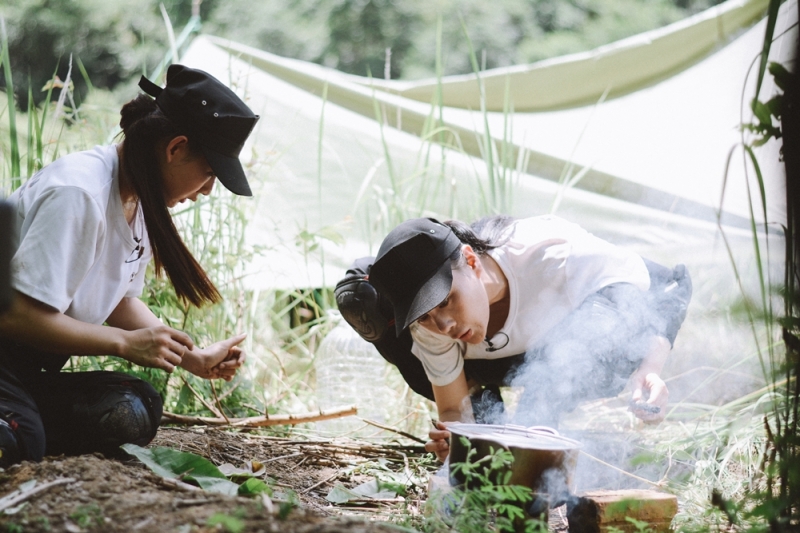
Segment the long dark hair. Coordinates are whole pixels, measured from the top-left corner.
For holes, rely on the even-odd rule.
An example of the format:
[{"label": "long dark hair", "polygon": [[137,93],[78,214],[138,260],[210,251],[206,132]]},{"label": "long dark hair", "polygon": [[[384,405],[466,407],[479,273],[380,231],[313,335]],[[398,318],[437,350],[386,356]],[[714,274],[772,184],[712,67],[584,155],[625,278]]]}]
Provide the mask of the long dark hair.
[{"label": "long dark hair", "polygon": [[[123,149],[123,167],[132,187],[139,199],[153,252],[156,274],[160,275],[165,270],[179,298],[199,307],[205,303],[216,303],[222,299],[217,289],[183,242],[175,226],[164,197],[162,177],[157,154],[173,138],[186,134],[158,109],[154,100],[147,95],[140,95],[122,107],[120,125],[124,136]],[[190,155],[200,155],[199,150],[194,150],[190,141]]]},{"label": "long dark hair", "polygon": [[[502,236],[507,227],[514,222],[516,218],[506,215],[495,215],[481,218],[469,225],[457,220],[447,220],[442,223],[449,227],[461,242],[472,247],[476,254],[481,255],[504,244],[508,240]],[[462,256],[460,248],[455,251],[451,260],[459,261]]]}]

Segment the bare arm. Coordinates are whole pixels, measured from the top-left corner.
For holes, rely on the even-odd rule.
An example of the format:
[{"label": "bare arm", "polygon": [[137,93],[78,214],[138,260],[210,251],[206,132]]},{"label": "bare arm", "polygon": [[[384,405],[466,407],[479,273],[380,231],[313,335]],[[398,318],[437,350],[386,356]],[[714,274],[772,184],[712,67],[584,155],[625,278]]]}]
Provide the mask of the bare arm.
[{"label": "bare arm", "polygon": [[630,376],[630,384],[632,392],[631,400],[635,403],[644,402],[649,405],[660,408],[658,413],[653,413],[638,409],[631,409],[638,418],[650,423],[655,423],[664,419],[669,393],[666,385],[660,376],[671,348],[669,341],[663,336],[654,336],[647,354],[643,359],[636,371]]},{"label": "bare arm", "polygon": [[460,374],[451,384],[443,386],[432,385],[434,395],[440,420],[437,426],[429,432],[430,441],[425,445],[426,451],[435,453],[441,462],[449,455],[449,442],[450,432],[446,430],[446,422],[473,422],[474,418],[470,402],[468,400],[469,390],[463,368]]},{"label": "bare arm", "polygon": [[[64,355],[115,355],[139,365],[170,370],[180,363],[183,352],[192,347],[192,341],[186,334],[165,326],[159,322],[157,326],[129,331],[120,327],[109,327],[81,322],[59,312],[17,291],[11,310],[0,318],[0,332],[3,336],[31,346],[45,352]],[[112,316],[118,314],[116,309]]]},{"label": "bare arm", "polygon": [[[223,379],[230,381],[245,361],[245,352],[237,346],[244,340],[245,335],[241,334],[213,344],[205,348],[200,348],[191,344],[184,350],[179,365],[197,376],[209,379]],[[161,322],[143,302],[137,298],[124,298],[111,315],[107,322],[111,325],[128,330],[136,330],[150,328],[166,327]]]}]

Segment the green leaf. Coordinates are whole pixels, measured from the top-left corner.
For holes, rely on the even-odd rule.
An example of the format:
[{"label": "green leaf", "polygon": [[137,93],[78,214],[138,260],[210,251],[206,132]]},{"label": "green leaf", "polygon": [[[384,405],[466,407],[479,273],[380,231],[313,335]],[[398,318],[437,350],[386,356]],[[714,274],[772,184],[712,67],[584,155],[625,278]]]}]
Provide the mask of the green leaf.
[{"label": "green leaf", "polygon": [[212,463],[204,458],[188,452],[182,452],[166,447],[143,448],[133,444],[125,444],[120,447],[128,453],[136,457],[156,474],[169,479],[181,479],[188,482],[192,481],[205,490],[235,496],[239,488],[237,484],[228,480],[222,472]]},{"label": "green leaf", "polygon": [[337,483],[325,498],[332,503],[341,504],[354,500],[371,499],[391,499],[397,496],[396,492],[389,490],[384,490],[385,486],[383,486],[375,479],[361,484],[356,487],[349,489]]},{"label": "green leaf", "polygon": [[771,125],[772,121],[770,111],[768,107],[762,102],[754,98],[751,103],[751,108],[754,114],[759,121],[763,124]]},{"label": "green leaf", "polygon": [[221,513],[216,513],[209,517],[206,525],[210,527],[215,527],[219,525],[226,531],[230,533],[240,533],[245,530],[245,525],[244,521],[238,518]]},{"label": "green leaf", "polygon": [[780,121],[781,115],[783,95],[776,95],[768,101],[765,104],[769,111],[771,115]]},{"label": "green leaf", "polygon": [[362,496],[353,492],[352,490],[348,489],[342,485],[337,483],[331,490],[326,497],[326,500],[335,504],[343,504],[353,500],[361,499]]},{"label": "green leaf", "polygon": [[273,491],[271,487],[261,480],[256,478],[249,478],[238,487],[238,495],[243,496],[254,496],[265,493],[271,496]]},{"label": "green leaf", "polygon": [[775,62],[770,62],[768,68],[769,71],[772,75],[776,84],[781,90],[785,91],[790,84],[792,74],[782,65]]}]

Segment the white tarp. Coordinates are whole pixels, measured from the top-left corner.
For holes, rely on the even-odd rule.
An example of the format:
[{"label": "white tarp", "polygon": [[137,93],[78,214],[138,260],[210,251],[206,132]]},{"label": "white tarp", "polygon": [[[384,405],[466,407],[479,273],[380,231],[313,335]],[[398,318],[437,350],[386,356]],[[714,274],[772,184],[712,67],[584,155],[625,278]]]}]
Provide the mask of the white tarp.
[{"label": "white tarp", "polygon": [[[481,77],[515,84],[513,94],[526,94],[526,76],[535,71],[550,71],[549,90],[581,103],[574,107],[522,112],[480,111],[480,99],[456,102],[459,106],[433,106],[420,95],[427,82],[374,82],[208,36],[196,38],[181,61],[228,81],[262,117],[242,157],[249,166],[255,194],[246,239],[267,249],[249,268],[248,285],[256,289],[333,286],[354,258],[374,252],[386,232],[406,217],[429,215],[468,221],[495,211],[526,217],[554,211],[600,236],[665,264],[686,263],[694,282],[694,297],[668,370],[673,398],[699,398],[706,386],[682,385],[678,376],[703,373],[703,367],[754,368],[754,333],[734,314],[741,284],[751,297],[757,297],[759,280],[749,222],[753,171],[743,158],[738,125],[751,120],[748,101],[753,93],[757,58],[763,43],[764,23],[747,24],[759,16],[764,0],[731,0],[687,21],[590,52],[529,66],[484,73]],[[767,220],[774,228],[768,240],[761,233],[760,246],[769,245],[771,285],[781,283],[783,243],[779,225],[785,221],[784,175],[776,141],[757,149],[767,192]],[[576,98],[575,83],[592,74],[598,60],[614,56],[623,82],[598,105]],[[770,58],[794,69],[793,51],[797,38],[797,0],[789,0],[781,8]],[[734,382],[753,387],[751,373],[731,371],[724,387],[705,398],[715,402],[740,392]],[[512,170],[486,169],[486,126],[494,140],[493,161],[504,155]],[[759,98],[768,100],[777,90],[767,74]],[[721,231],[715,219],[726,177],[723,225]],[[688,48],[674,50],[658,63],[662,43]],[[442,86],[457,87],[470,77],[443,78]],[[644,56],[654,64],[638,78],[634,75]],[[577,176],[583,178],[567,187],[558,180]],[[450,149],[435,143],[445,138]],[[757,187],[751,199],[758,205]],[[588,93],[606,90],[597,85]],[[734,276],[733,259],[741,279]]]}]

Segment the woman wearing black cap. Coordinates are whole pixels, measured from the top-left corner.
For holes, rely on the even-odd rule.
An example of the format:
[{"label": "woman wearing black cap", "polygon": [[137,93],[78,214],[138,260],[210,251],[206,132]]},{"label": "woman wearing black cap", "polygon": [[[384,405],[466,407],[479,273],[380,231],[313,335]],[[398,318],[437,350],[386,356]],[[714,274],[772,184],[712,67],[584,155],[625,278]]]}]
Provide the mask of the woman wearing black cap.
[{"label": "woman wearing black cap", "polygon": [[143,78],[139,85],[153,97],[141,95],[121,108],[122,143],[64,156],[38,172],[8,198],[15,206],[17,248],[10,267],[15,297],[11,310],[0,317],[0,467],[22,460],[41,460],[44,454],[115,452],[122,443],[146,444],[154,437],[161,418],[161,399],[151,385],[125,374],[110,372],[60,373],[69,356],[114,355],[142,366],[172,371],[178,366],[206,379],[232,379],[246,357],[238,345],[245,339],[243,334],[200,348],[187,334],[164,325],[140,299],[147,263],[153,256],[157,274],[165,271],[180,298],[196,306],[221,300],[219,292],[181,240],[168,208],[210,193],[217,178],[235,194],[252,195],[238,156],[258,118],[233,92],[207,73],[178,65],[170,66],[164,90]]},{"label": "woman wearing black cap", "polygon": [[[432,219],[412,219],[396,227],[384,240],[366,277],[352,270],[337,288],[337,302],[344,317],[399,368],[413,389],[425,394],[425,384],[430,388],[442,421],[471,421],[476,414],[486,422],[501,421],[497,407],[478,401],[480,413],[473,413],[474,402],[467,401],[473,385],[513,385],[525,387],[513,420],[524,425],[557,425],[559,414],[573,409],[579,401],[617,395],[630,379],[634,414],[647,421],[662,420],[669,392],[659,374],[682,322],[691,293],[691,283],[682,265],[672,271],[613,245],[558,217],[545,216],[519,220],[506,217],[483,219],[471,227],[453,220],[442,224]],[[437,427],[427,448],[443,458],[447,455],[446,429]],[[366,282],[374,290],[377,314],[363,304],[370,300]],[[394,327],[386,334],[386,314]]]}]

